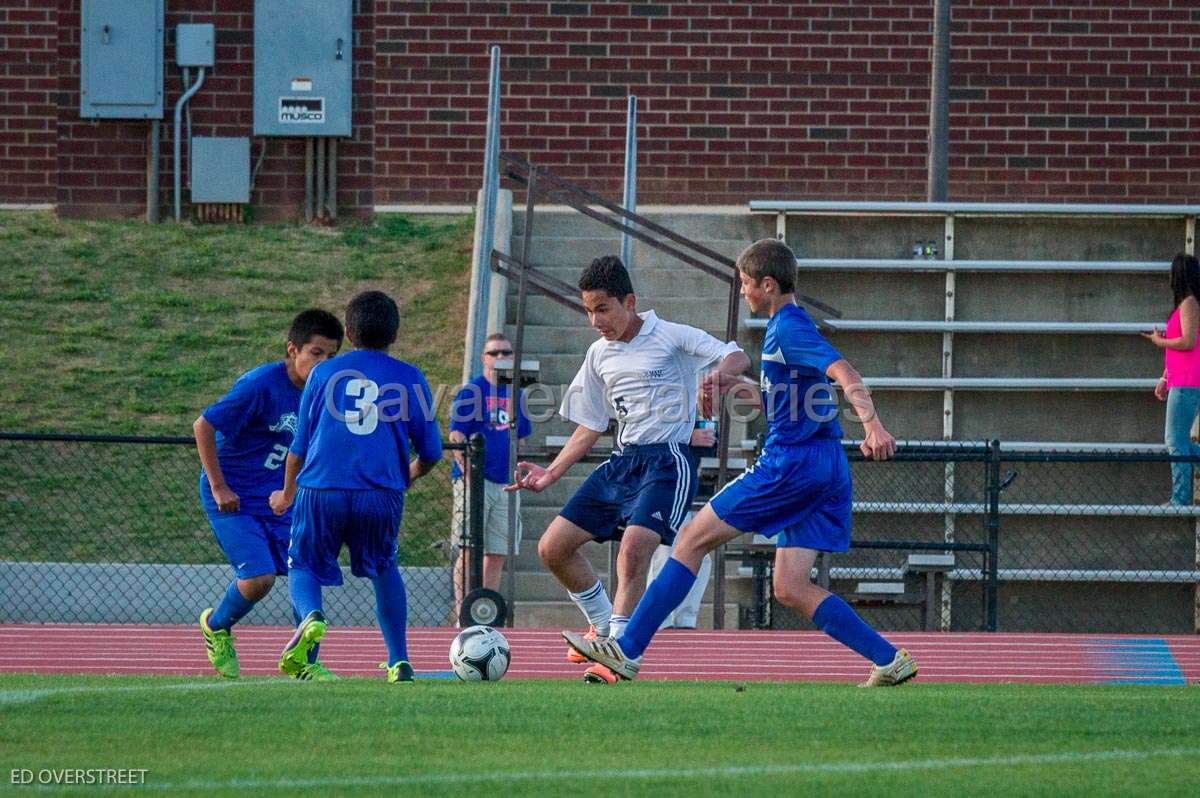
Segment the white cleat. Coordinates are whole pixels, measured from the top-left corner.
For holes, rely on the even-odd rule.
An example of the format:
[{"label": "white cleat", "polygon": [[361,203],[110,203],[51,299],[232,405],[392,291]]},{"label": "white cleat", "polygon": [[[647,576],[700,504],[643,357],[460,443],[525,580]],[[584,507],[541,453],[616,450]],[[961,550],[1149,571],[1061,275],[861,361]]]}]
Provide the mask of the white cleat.
[{"label": "white cleat", "polygon": [[905,649],[899,649],[892,662],[885,666],[872,665],[868,679],[864,682],[859,684],[860,687],[878,687],[897,686],[915,677],[918,672],[917,665]]},{"label": "white cleat", "polygon": [[626,656],[615,638],[588,639],[581,633],[565,630],[562,634],[570,647],[587,659],[605,666],[622,679],[633,680],[639,672],[642,658],[630,658]]}]

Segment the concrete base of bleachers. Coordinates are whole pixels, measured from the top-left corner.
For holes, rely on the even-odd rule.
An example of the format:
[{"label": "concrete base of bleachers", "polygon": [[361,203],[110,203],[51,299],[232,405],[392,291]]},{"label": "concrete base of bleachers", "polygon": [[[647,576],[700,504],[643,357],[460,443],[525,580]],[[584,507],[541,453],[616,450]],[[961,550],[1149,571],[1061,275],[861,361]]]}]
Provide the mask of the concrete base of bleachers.
[{"label": "concrete base of bleachers", "polygon": [[[188,624],[197,622],[200,611],[219,602],[232,576],[229,566],[221,565],[52,563],[0,562],[0,584],[22,586],[0,597],[0,623]],[[452,600],[451,576],[447,568],[401,567],[409,598],[409,625],[414,626],[438,626],[446,624]],[[324,590],[325,611],[334,626],[376,626],[374,592],[369,580],[356,578],[344,567],[344,586]],[[270,594],[240,623],[245,624],[285,626],[293,624],[285,577],[279,579]]]}]

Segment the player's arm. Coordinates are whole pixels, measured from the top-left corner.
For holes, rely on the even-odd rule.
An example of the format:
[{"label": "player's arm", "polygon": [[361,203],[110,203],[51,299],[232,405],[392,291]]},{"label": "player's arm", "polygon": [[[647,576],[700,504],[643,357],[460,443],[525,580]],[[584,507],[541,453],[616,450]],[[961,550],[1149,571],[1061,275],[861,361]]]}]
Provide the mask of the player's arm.
[{"label": "player's arm", "polygon": [[219,511],[224,512],[237,512],[240,508],[240,498],[226,483],[219,461],[216,438],[216,431],[212,424],[201,414],[193,424],[193,431],[200,460]]},{"label": "player's arm", "polygon": [[269,506],[276,515],[282,515],[293,505],[297,491],[297,480],[306,459],[312,428],[315,423],[315,414],[320,412],[321,406],[319,399],[323,394],[325,384],[315,373],[310,375],[301,396],[298,414],[297,426],[285,463],[283,488],[271,493],[268,500]]},{"label": "player's arm", "polygon": [[718,406],[716,399],[727,395],[730,391],[742,385],[749,385],[748,389],[736,391],[739,399],[744,398],[757,405],[761,405],[761,397],[756,385],[743,379],[741,375],[751,367],[751,360],[745,352],[739,349],[726,355],[715,368],[703,377],[699,400],[699,411],[702,416],[711,417]]},{"label": "player's arm", "polygon": [[851,404],[864,428],[865,438],[860,448],[867,458],[878,461],[890,458],[896,452],[896,441],[880,421],[868,389],[863,383],[861,375],[845,358],[834,361],[827,367],[826,375],[838,383],[841,387],[847,400]]},{"label": "player's arm", "polygon": [[514,492],[521,489],[526,489],[541,493],[561,478],[574,464],[587,455],[601,435],[602,431],[593,430],[581,424],[577,426],[565,445],[548,467],[543,467],[524,461],[518,463],[513,483],[505,488],[505,492]]},{"label": "player's arm", "polygon": [[409,464],[409,484],[432,471],[443,457],[443,451],[440,428],[433,412],[434,405],[431,391],[423,373],[418,372],[419,377],[414,386],[414,390],[422,394],[425,400],[415,403],[422,409],[420,413],[411,415],[408,421],[409,440],[413,443],[416,456]]},{"label": "player's arm", "polygon": [[285,465],[284,484],[282,489],[272,493],[269,498],[270,507],[276,515],[283,515],[294,503],[297,490],[297,479],[306,458],[289,452],[286,458]]}]

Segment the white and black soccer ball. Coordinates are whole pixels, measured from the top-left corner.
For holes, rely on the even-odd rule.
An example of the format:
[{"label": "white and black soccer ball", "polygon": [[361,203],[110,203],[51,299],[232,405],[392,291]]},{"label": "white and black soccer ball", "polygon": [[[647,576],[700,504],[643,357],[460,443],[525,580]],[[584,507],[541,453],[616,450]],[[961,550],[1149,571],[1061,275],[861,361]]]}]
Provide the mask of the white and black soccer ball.
[{"label": "white and black soccer ball", "polygon": [[460,680],[467,681],[495,681],[501,679],[507,671],[510,661],[510,646],[505,636],[493,627],[478,625],[463,629],[452,642],[449,653],[450,665]]}]

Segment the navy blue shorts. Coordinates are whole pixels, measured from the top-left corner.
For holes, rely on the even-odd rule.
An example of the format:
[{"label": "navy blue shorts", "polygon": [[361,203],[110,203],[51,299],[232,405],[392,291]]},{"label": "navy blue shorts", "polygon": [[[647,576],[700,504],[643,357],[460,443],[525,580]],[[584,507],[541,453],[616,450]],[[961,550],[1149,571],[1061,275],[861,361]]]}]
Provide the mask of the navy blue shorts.
[{"label": "navy blue shorts", "polygon": [[288,555],[288,568],[311,572],[322,585],[342,585],[343,578],[338,559],[343,544],[349,549],[352,575],[372,579],[384,570],[397,566],[398,533],[402,517],[404,493],[397,490],[326,490],[299,488],[295,502],[291,539]]},{"label": "navy blue shorts", "polygon": [[258,516],[235,512],[221,512],[210,509],[207,514],[216,539],[232,566],[238,579],[248,579],[265,575],[286,575],[287,569],[286,560],[289,543],[291,520],[272,516]]},{"label": "navy blue shorts", "polygon": [[620,453],[614,452],[610,458],[593,472],[561,511],[560,516],[583,529],[600,542],[612,539],[620,526],[642,526],[657,533],[664,544],[670,545],[690,508],[698,490],[697,463],[686,444],[664,443],[627,447]]},{"label": "navy blue shorts", "polygon": [[729,484],[711,500],[710,505],[720,520],[743,532],[755,532],[768,537],[777,536],[777,547],[798,547],[831,552],[845,552],[850,544],[852,487],[848,461],[840,441],[832,438],[822,438],[791,446],[769,446],[753,466]]}]

